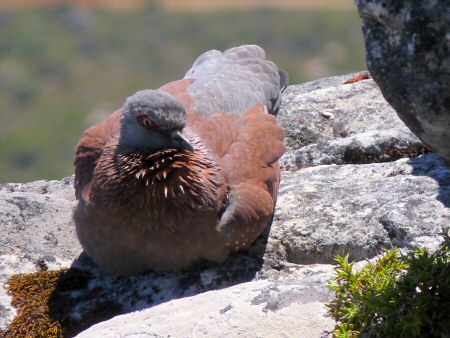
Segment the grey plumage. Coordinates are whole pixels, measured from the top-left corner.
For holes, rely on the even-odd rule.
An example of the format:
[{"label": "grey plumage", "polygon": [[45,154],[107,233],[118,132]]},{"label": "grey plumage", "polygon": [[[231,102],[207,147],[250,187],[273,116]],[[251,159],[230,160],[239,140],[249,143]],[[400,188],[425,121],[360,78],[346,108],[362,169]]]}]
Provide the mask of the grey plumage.
[{"label": "grey plumage", "polygon": [[[187,116],[186,111],[178,100],[170,94],[166,92],[158,90],[142,90],[127,98],[123,108],[123,113],[121,119],[121,128],[120,147],[124,152],[140,149],[147,149],[158,150],[172,147],[178,149],[193,149],[181,133],[186,124]],[[139,117],[148,117],[155,125],[154,130],[148,130],[139,125]]]},{"label": "grey plumage", "polygon": [[136,115],[143,113],[147,113],[160,125],[162,129],[170,130],[171,129],[183,129],[186,123],[187,115],[181,103],[173,96],[166,92],[158,90],[141,90],[129,97],[127,99],[124,105],[122,119],[135,119]]},{"label": "grey plumage", "polygon": [[272,62],[266,59],[264,50],[256,45],[244,45],[221,52],[216,50],[209,51],[199,56],[184,78],[192,78],[196,80],[187,90],[190,95],[200,116],[205,117],[217,112],[222,112],[236,114],[241,114],[249,107],[262,102],[275,115],[279,108],[280,102],[280,90],[287,85],[287,74]]}]

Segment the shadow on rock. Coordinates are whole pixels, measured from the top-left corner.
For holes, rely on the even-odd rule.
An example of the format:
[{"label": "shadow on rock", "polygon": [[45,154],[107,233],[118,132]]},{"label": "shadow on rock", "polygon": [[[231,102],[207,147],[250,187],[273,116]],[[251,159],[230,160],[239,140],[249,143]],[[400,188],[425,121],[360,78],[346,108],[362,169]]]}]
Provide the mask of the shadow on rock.
[{"label": "shadow on rock", "polygon": [[262,258],[253,255],[235,254],[220,264],[203,261],[198,263],[192,267],[178,272],[156,272],[150,271],[136,276],[116,276],[105,273],[97,268],[84,252],[67,271],[68,277],[60,279],[55,290],[51,295],[49,305],[50,317],[56,322],[60,323],[65,337],[71,337],[97,323],[111,318],[117,315],[147,308],[175,299],[195,295],[206,291],[219,289],[252,280],[262,266]]},{"label": "shadow on rock", "polygon": [[413,168],[412,174],[418,176],[427,176],[435,180],[439,185],[439,192],[437,198],[445,207],[450,207],[450,168],[447,167],[444,162],[440,157],[435,154],[429,154],[419,157],[415,158],[411,158],[408,162]]},{"label": "shadow on rock", "polygon": [[[177,272],[158,272],[150,271],[142,274],[131,276],[119,276],[106,273],[100,270],[85,253],[80,254],[69,269],[57,271],[41,271],[41,273],[53,273],[52,288],[48,287],[48,327],[53,326],[57,337],[72,337],[91,326],[102,321],[107,320],[117,315],[148,308],[178,298],[192,296],[206,291],[215,290],[250,281],[256,278],[263,265],[263,258],[270,226],[267,231],[258,239],[248,251],[231,255],[227,260],[219,264],[205,261],[201,261],[190,268]],[[52,336],[50,331],[46,327],[47,336]],[[39,278],[36,274],[35,282],[39,285]]]},{"label": "shadow on rock", "polygon": [[261,250],[255,245],[249,252],[234,254],[221,264],[202,261],[190,268],[177,272],[158,272],[150,271],[139,275],[129,276],[120,276],[108,274],[100,270],[86,254],[82,253],[69,269],[53,270],[48,271],[44,269],[33,273],[14,275],[7,283],[8,292],[12,295],[12,305],[17,308],[17,314],[6,330],[0,330],[0,337],[6,338],[30,336],[51,337],[72,337],[95,324],[112,318],[118,315],[151,307],[174,299],[192,296],[207,291],[219,289],[250,281],[257,276],[263,265],[262,255],[254,255]]}]

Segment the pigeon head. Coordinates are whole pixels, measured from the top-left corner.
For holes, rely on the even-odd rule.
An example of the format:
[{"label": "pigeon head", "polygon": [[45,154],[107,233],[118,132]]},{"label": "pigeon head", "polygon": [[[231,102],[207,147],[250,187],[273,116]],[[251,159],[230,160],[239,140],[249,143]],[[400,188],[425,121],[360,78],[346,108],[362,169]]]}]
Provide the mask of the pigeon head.
[{"label": "pigeon head", "polygon": [[142,90],[127,98],[123,108],[121,123],[121,128],[120,145],[124,151],[129,152],[143,150],[157,151],[171,148],[173,149],[193,151],[193,147],[182,134],[184,128],[186,123],[187,116],[186,112],[180,102],[167,92],[156,90]]}]

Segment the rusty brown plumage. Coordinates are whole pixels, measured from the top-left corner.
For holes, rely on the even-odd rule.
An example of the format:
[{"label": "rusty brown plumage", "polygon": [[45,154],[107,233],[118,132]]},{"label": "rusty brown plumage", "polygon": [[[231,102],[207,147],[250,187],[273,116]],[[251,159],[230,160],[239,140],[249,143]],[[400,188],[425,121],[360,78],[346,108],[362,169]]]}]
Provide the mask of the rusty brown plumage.
[{"label": "rusty brown plumage", "polygon": [[[210,86],[206,86],[204,99],[210,103],[211,112],[199,111],[204,104],[201,92],[202,81],[214,84],[214,74],[218,73],[226,91],[234,95],[246,95],[246,89],[235,85],[232,74],[222,65],[221,54],[209,62],[203,62],[188,73],[200,74],[195,78],[187,78],[164,85],[160,90],[169,93],[182,104],[186,112],[186,124],[182,132],[194,150],[165,147],[155,149],[123,147],[126,137],[123,125],[126,108],[116,111],[110,118],[86,131],[77,146],[75,165],[75,189],[79,203],[74,214],[79,239],[86,252],[102,268],[110,272],[130,274],[152,269],[159,270],[175,270],[187,267],[199,259],[222,261],[231,253],[249,247],[263,231],[272,217],[280,180],[278,160],[284,151],[284,132],[267,109],[279,109],[266,102],[279,102],[280,91],[287,83],[281,83],[275,65],[261,57],[261,48],[242,46],[244,53],[244,71],[252,67],[252,57],[270,69],[270,75],[258,73],[262,67],[256,67],[253,83],[261,83],[263,94],[256,98],[248,91],[249,99],[238,98],[239,112],[220,111],[212,107],[215,103],[211,98]],[[190,87],[197,82],[194,99],[190,94]],[[249,57],[246,49],[260,54]],[[211,71],[200,67],[218,67]]]}]

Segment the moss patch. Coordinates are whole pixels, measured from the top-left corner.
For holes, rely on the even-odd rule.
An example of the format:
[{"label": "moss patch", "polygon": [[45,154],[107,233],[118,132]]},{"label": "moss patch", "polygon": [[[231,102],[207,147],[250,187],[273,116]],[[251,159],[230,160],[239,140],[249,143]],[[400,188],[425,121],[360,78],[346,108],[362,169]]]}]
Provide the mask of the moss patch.
[{"label": "moss patch", "polygon": [[[6,330],[0,331],[0,337],[71,337],[92,325],[121,313],[121,306],[111,301],[95,301],[104,291],[99,287],[89,289],[88,284],[94,277],[88,272],[72,268],[52,271],[38,271],[33,273],[13,275],[7,283],[7,291],[12,297],[12,305],[17,308],[17,314]],[[93,306],[80,312],[80,317],[76,318],[73,314],[78,303],[92,299]]]}]

